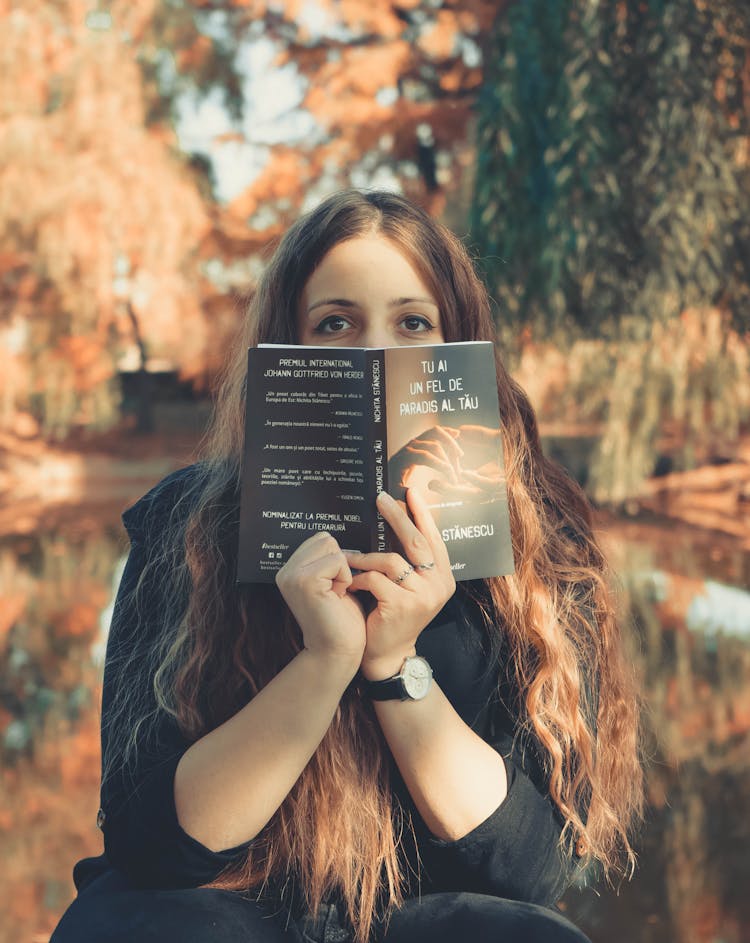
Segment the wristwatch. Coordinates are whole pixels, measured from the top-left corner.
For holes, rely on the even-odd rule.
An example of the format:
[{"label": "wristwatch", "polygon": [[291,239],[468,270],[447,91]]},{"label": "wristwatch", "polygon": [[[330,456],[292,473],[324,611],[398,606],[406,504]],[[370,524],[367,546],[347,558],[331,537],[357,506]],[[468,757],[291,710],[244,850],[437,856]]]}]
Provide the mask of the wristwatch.
[{"label": "wristwatch", "polygon": [[426,659],[420,656],[411,656],[406,658],[401,668],[400,673],[390,678],[378,681],[372,681],[364,680],[364,691],[371,699],[380,701],[389,700],[421,700],[427,695],[432,683],[433,674],[432,669]]}]

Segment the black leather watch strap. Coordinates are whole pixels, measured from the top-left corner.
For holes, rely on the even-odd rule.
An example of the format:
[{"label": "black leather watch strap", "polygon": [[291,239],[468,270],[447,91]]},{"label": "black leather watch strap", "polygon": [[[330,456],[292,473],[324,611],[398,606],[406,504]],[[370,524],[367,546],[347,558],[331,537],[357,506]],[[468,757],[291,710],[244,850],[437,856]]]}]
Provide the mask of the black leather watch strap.
[{"label": "black leather watch strap", "polygon": [[378,681],[371,681],[363,678],[363,689],[365,694],[372,700],[401,700],[406,699],[407,695],[404,689],[403,682],[399,674],[390,678]]}]

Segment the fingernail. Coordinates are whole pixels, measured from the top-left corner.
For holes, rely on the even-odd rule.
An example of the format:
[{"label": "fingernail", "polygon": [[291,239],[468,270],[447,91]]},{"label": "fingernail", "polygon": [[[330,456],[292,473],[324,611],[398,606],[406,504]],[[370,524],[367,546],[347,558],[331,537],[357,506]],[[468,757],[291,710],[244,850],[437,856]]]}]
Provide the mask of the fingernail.
[{"label": "fingernail", "polygon": [[362,554],[362,551],[355,549],[345,548],[341,548],[341,551],[346,554]]},{"label": "fingernail", "polygon": [[382,491],[377,495],[377,500],[381,500],[387,502],[385,503],[392,502],[394,500],[387,491]]}]

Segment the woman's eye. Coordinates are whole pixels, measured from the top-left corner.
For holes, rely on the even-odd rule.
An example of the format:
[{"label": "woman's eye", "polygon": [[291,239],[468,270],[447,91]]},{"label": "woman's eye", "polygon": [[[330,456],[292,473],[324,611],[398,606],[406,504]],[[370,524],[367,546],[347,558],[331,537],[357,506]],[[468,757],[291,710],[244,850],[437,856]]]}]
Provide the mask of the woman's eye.
[{"label": "woman's eye", "polygon": [[433,325],[425,318],[418,316],[408,316],[403,319],[402,323],[408,331],[413,332],[428,331],[434,329]]},{"label": "woman's eye", "polygon": [[315,333],[335,333],[339,332],[347,327],[349,322],[341,316],[330,316],[323,319],[314,330]]},{"label": "woman's eye", "polygon": [[[353,326],[349,319],[340,315],[329,315],[321,320],[313,330],[313,333],[330,335],[342,332]],[[408,334],[429,332],[435,330],[434,326],[428,318],[420,315],[407,315],[400,320],[399,324]]]}]

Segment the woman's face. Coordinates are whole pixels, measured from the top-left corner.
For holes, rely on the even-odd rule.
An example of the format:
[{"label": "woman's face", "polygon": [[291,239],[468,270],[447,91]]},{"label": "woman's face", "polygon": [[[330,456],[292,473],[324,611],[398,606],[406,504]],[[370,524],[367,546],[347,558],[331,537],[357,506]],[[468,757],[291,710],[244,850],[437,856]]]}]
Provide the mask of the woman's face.
[{"label": "woman's face", "polygon": [[338,244],[331,249],[307,281],[301,297],[297,317],[297,343],[310,346],[389,347],[443,342],[444,338],[437,301],[410,262],[392,241],[375,234],[354,238]]}]

